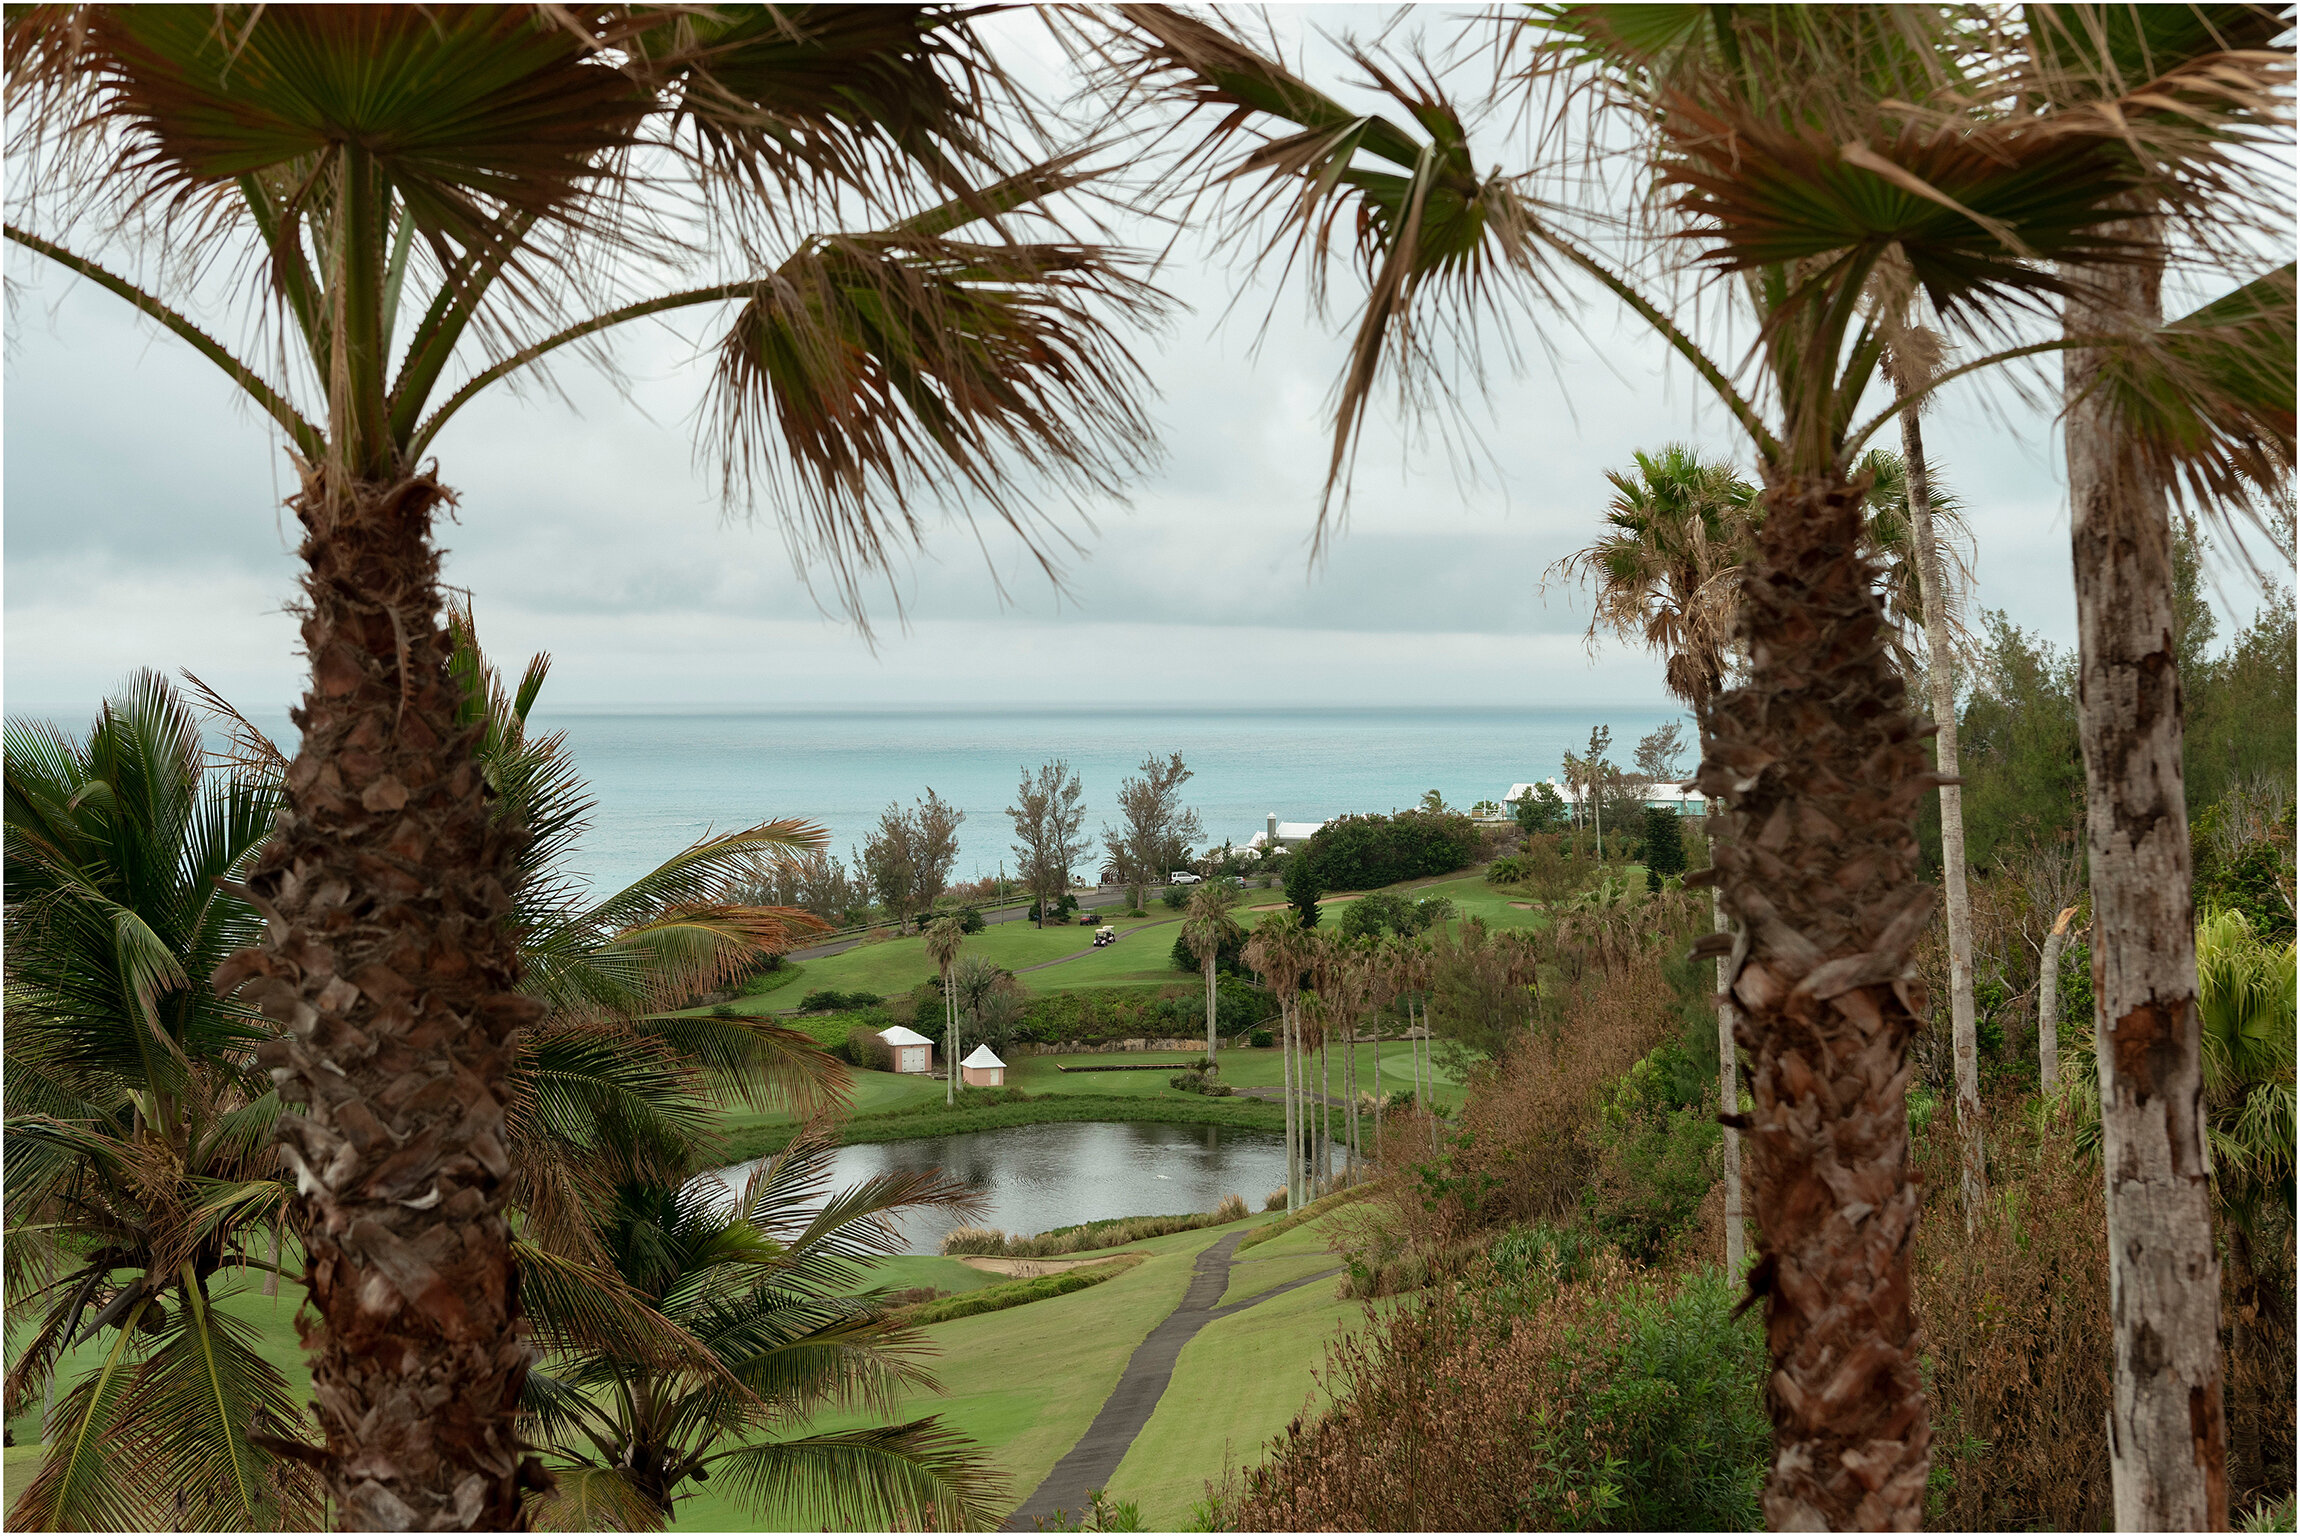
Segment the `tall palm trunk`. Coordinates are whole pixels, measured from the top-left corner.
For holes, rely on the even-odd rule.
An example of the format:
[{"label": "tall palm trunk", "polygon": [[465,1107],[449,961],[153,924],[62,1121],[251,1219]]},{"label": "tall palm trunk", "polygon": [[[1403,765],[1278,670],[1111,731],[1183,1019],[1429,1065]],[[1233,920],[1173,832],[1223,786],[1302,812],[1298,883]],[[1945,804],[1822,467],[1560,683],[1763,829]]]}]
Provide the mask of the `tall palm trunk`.
[{"label": "tall palm trunk", "polygon": [[[1746,1233],[1742,1186],[1740,1131],[1730,1122],[1723,1127],[1723,1170],[1727,1275],[1738,1278],[1745,1264]],[[1726,958],[1720,957],[1717,962],[1718,990],[1717,1025],[1720,1056],[1719,1079],[1721,1118],[1730,1121],[1739,1115],[1739,1094],[1733,1006],[1726,998],[1730,981]],[[1713,930],[1721,935],[1729,932],[1719,888],[1711,887]]]},{"label": "tall palm trunk", "polygon": [[2059,1061],[2058,1028],[2060,1016],[2059,973],[2068,925],[2077,909],[2071,906],[2058,914],[2045,940],[2040,965],[2038,1015],[2038,1043],[2040,1063],[2040,1092],[2048,1098],[2059,1089]]},{"label": "tall palm trunk", "polygon": [[[2078,718],[2087,779],[2087,835],[2096,936],[2092,945],[2115,1368],[2108,1440],[2116,1521],[2124,1529],[2219,1529],[2227,1522],[2226,1435],[2218,1335],[2220,1289],[2207,1186],[2190,847],[2182,777],[2181,691],[2176,662],[2170,522],[2164,484],[2143,462],[2105,392],[2093,390],[2102,354],[2070,350],[2065,363],[2067,453],[2078,628]],[[2065,314],[2066,329],[2075,336],[2161,321],[2161,259],[2086,270]],[[2137,220],[2118,231],[2162,251],[2156,220]]]},{"label": "tall palm trunk", "polygon": [[1206,989],[1206,1053],[1209,1064],[1217,1059],[1217,1034],[1216,1029],[1217,1007],[1216,982],[1216,963],[1212,957],[1202,962]]},{"label": "tall palm trunk", "polygon": [[1860,498],[1841,474],[1795,478],[1768,468],[1765,519],[1744,593],[1743,624],[1751,661],[1747,681],[1718,701],[1698,780],[1702,791],[1731,805],[1714,861],[1735,931],[1728,993],[1739,1006],[1738,1037],[1752,1058],[1747,1182],[1763,1249],[1749,1283],[1765,1299],[1772,1369],[1765,1394],[1776,1446],[1762,1507],[1775,1529],[1913,1528],[1921,1519],[1930,1440],[1907,1271],[1919,1199],[1907,1172],[1906,1050],[1922,1008],[1921,987],[1908,976],[1907,952],[1931,912],[1932,893],[1918,878],[1914,810],[1929,783],[1924,745],[1888,651],[1873,567],[1859,554]]},{"label": "tall palm trunk", "polygon": [[[1946,922],[1949,945],[1953,1060],[1961,1157],[1961,1190],[1968,1229],[1976,1217],[1984,1192],[1985,1144],[1977,1070],[1977,1037],[1972,970],[1972,932],[1960,784],[1945,781],[1939,785]],[[1900,412],[1904,465],[1926,635],[1930,691],[1938,772],[1946,780],[1959,774],[1952,660],[1947,621],[1945,575],[1935,539],[1928,474],[1917,409],[1911,405]]]},{"label": "tall palm trunk", "polygon": [[1289,1214],[1298,1208],[1297,1194],[1299,1182],[1300,1132],[1297,1109],[1294,1033],[1289,1012],[1281,1002],[1281,1062],[1285,1127],[1287,1147],[1286,1171],[1287,1207]]},{"label": "tall palm trunk", "polygon": [[473,746],[476,728],[458,726],[429,533],[432,512],[449,494],[428,476],[348,483],[315,468],[296,501],[308,569],[302,633],[313,675],[295,721],[302,734],[276,830],[247,886],[269,923],[264,943],[218,970],[219,988],[253,975],[247,994],[286,1028],[258,1054],[299,1112],[281,1118],[282,1153],[305,1202],[313,1393],[327,1444],[326,1480],[341,1523],[353,1529],[509,1529],[516,1523],[523,1466],[512,1415],[529,1367],[504,1214],[503,1082],[515,1035],[539,1008],[517,992],[518,951],[505,926],[524,830],[493,823]]},{"label": "tall palm trunk", "polygon": [[1326,1029],[1322,1027],[1317,1045],[1320,1074],[1317,1095],[1320,1134],[1319,1177],[1322,1185],[1330,1185],[1334,1171],[1333,1140],[1333,1119],[1331,1113],[1332,1081],[1331,1062]]},{"label": "tall palm trunk", "polygon": [[1381,1085],[1381,1051],[1383,1036],[1381,1015],[1377,1011],[1373,1020],[1373,1075],[1374,1079],[1372,1120],[1374,1137],[1374,1159],[1378,1164],[1381,1158],[1382,1140],[1382,1117],[1383,1103]]}]

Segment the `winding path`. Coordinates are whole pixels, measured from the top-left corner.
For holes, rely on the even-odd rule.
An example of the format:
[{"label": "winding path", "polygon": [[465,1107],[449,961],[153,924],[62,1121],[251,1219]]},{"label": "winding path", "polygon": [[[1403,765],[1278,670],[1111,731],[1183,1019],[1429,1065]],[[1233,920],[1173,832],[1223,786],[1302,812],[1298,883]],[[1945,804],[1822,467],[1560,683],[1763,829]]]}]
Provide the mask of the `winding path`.
[{"label": "winding path", "polygon": [[1227,1307],[1215,1305],[1227,1289],[1234,1253],[1245,1232],[1226,1236],[1197,1255],[1186,1293],[1173,1312],[1153,1329],[1129,1359],[1116,1386],[1084,1434],[999,1529],[1006,1531],[1029,1531],[1061,1510],[1074,1517],[1088,1508],[1088,1491],[1107,1487],[1135,1439],[1147,1425],[1170,1382],[1181,1351],[1207,1323],[1239,1312],[1292,1289],[1341,1273],[1341,1265],[1279,1284]]}]

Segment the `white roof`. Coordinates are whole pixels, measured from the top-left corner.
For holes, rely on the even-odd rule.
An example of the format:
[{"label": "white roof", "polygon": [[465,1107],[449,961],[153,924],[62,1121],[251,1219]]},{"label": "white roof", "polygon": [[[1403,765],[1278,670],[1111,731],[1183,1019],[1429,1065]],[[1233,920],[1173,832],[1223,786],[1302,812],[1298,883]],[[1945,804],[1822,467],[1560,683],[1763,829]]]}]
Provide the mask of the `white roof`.
[{"label": "white roof", "polygon": [[[1704,802],[1705,798],[1699,791],[1682,784],[1665,782],[1651,785],[1642,799],[1648,804],[1667,803]],[[1533,793],[1537,785],[1519,782],[1512,785],[1503,799],[1505,804],[1519,800]],[[1578,802],[1581,798],[1579,791],[1561,784],[1553,777],[1545,781],[1566,802]]]},{"label": "white roof", "polygon": [[[1301,842],[1309,840],[1326,823],[1318,822],[1278,822],[1277,835],[1280,842]],[[1267,831],[1254,833],[1247,846],[1259,848],[1267,842]]]},{"label": "white roof", "polygon": [[986,1043],[982,1043],[964,1059],[961,1066],[973,1068],[1004,1067],[1005,1063],[994,1053]]},{"label": "white roof", "polygon": [[896,1025],[880,1032],[881,1038],[893,1046],[911,1046],[926,1045],[930,1046],[934,1043],[930,1038],[903,1026]]}]

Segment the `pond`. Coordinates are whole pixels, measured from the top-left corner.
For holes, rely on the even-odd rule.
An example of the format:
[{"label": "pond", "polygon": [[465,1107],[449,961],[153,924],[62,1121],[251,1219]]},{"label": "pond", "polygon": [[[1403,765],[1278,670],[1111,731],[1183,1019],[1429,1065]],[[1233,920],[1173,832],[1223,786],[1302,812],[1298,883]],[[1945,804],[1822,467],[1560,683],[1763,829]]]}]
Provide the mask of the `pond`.
[{"label": "pond", "polygon": [[[1045,1124],[936,1138],[841,1147],[837,1151],[833,1190],[885,1173],[940,1168],[982,1191],[983,1207],[965,1222],[1025,1234],[1111,1217],[1208,1212],[1234,1192],[1258,1212],[1268,1194],[1285,1183],[1284,1137],[1276,1133],[1197,1125],[1122,1122]],[[934,1254],[945,1231],[963,1223],[941,1211],[914,1214],[902,1229],[907,1254]],[[716,1175],[731,1191],[739,1191],[754,1163],[717,1170]]]}]

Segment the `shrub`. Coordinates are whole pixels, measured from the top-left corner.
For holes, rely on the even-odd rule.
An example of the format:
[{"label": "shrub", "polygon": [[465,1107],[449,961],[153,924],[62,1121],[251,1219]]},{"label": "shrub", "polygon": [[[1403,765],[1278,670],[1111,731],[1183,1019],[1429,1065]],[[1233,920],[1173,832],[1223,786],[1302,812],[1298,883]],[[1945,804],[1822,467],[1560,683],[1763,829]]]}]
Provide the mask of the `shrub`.
[{"label": "shrub", "polygon": [[1273,1032],[1267,1029],[1256,1029],[1249,1034],[1248,1041],[1249,1046],[1256,1049],[1271,1049],[1276,1041]]},{"label": "shrub", "polygon": [[1475,824],[1457,812],[1415,811],[1386,815],[1343,816],[1327,822],[1314,834],[1295,862],[1311,866],[1324,890],[1369,890],[1407,880],[1451,873],[1472,864],[1483,843]]},{"label": "shrub", "polygon": [[1206,1070],[1194,1068],[1174,1075],[1169,1079],[1169,1085],[1180,1091],[1212,1097],[1230,1096],[1234,1091],[1230,1085],[1221,1082]]},{"label": "shrub", "polygon": [[1487,883],[1504,886],[1514,884],[1525,877],[1525,862],[1520,856],[1512,855],[1494,860],[1487,868],[1484,877]]},{"label": "shrub", "polygon": [[1671,808],[1648,807],[1643,811],[1642,848],[1649,890],[1658,891],[1666,878],[1682,876],[1687,863],[1678,816]]},{"label": "shrub", "polygon": [[1184,887],[1170,886],[1162,894],[1160,898],[1164,906],[1173,911],[1181,911],[1188,901],[1188,892]]},{"label": "shrub", "polygon": [[1287,1204],[1289,1191],[1282,1186],[1271,1191],[1265,1199],[1263,1208],[1265,1212],[1283,1210]]},{"label": "shrub", "polygon": [[797,1010],[802,1013],[856,1011],[880,1006],[884,1000],[879,994],[865,991],[843,992],[824,989],[810,992],[801,999]]},{"label": "shrub", "polygon": [[877,1030],[865,1025],[851,1027],[847,1035],[844,1056],[854,1065],[868,1070],[892,1071],[895,1065],[892,1049]]},{"label": "shrub", "polygon": [[969,935],[983,933],[986,923],[979,909],[969,904],[959,909],[957,915],[962,933]]},{"label": "shrub", "polygon": [[1673,1283],[1641,1279],[1602,1256],[1585,1281],[1508,1283],[1489,1265],[1329,1346],[1327,1381],[1337,1407],[1316,1421],[1295,1420],[1275,1442],[1267,1460],[1219,1498],[1226,1528],[1253,1530],[1400,1530],[1753,1529],[1772,1438],[1759,1398],[1768,1360],[1759,1320],[1731,1315],[1741,1287],[1710,1270]]},{"label": "shrub", "polygon": [[1034,923],[1045,921],[1064,923],[1077,909],[1078,905],[1074,896],[1066,892],[1058,896],[1042,917],[1041,906],[1035,901],[1028,910],[1027,919]]}]

